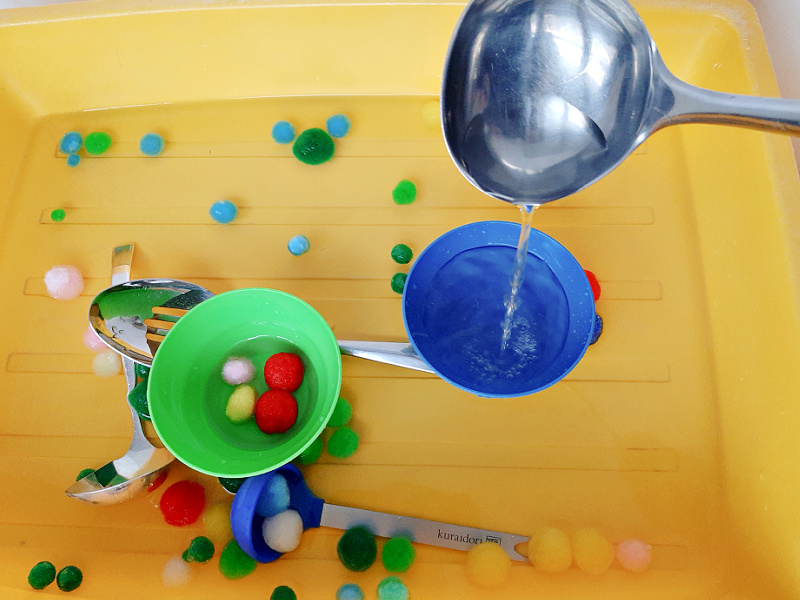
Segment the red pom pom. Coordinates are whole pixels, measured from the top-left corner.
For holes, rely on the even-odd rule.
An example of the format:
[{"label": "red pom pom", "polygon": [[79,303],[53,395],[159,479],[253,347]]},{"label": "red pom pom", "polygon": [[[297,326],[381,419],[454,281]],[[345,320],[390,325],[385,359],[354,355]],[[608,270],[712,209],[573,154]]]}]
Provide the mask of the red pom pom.
[{"label": "red pom pom", "polygon": [[184,480],[175,483],[165,490],[161,498],[159,507],[167,523],[176,526],[184,526],[194,523],[199,517],[205,505],[205,492],[203,486],[196,482]]},{"label": "red pom pom", "polygon": [[592,272],[588,270],[584,270],[585,273],[589,281],[592,291],[595,302],[598,300],[601,294],[601,288],[598,280],[596,276]]},{"label": "red pom pom", "polygon": [[283,390],[289,392],[297,390],[302,382],[304,374],[304,366],[301,359],[298,355],[293,353],[284,352],[272,355],[266,362],[264,369],[264,374],[265,380],[270,389],[275,390]]},{"label": "red pom pom", "polygon": [[282,433],[290,429],[296,423],[298,412],[297,402],[292,394],[284,390],[269,390],[260,396],[256,403],[254,412],[256,423],[260,430],[267,434]]}]

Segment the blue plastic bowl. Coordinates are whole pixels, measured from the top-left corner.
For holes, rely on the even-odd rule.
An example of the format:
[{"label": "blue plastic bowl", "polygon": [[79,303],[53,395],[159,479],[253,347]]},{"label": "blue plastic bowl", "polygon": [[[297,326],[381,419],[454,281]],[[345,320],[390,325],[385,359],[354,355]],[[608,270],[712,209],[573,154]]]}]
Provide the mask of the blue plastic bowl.
[{"label": "blue plastic bowl", "polygon": [[583,268],[566,248],[548,235],[532,228],[530,234],[526,270],[508,346],[502,351],[502,334],[506,299],[510,292],[513,267],[521,226],[512,222],[488,221],[469,224],[444,233],[421,252],[409,272],[403,294],[403,319],[410,342],[421,358],[442,378],[458,388],[484,397],[514,397],[532,394],[552,385],[569,373],[583,356],[591,340],[595,322],[595,307],[591,288]]}]

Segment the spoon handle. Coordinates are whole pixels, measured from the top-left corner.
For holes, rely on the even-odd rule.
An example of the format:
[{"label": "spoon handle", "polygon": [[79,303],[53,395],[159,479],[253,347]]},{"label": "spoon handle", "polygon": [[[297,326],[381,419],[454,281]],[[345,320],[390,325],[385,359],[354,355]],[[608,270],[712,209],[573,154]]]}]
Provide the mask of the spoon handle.
[{"label": "spoon handle", "polygon": [[433,369],[420,358],[410,344],[401,342],[380,342],[370,341],[336,340],[342,354],[361,358],[390,365],[403,367],[427,373],[434,373]]},{"label": "spoon handle", "polygon": [[697,123],[735,126],[773,133],[779,133],[796,136],[800,134],[800,101],[777,98],[769,98],[718,92],[694,86],[679,79],[670,73],[664,65],[660,63],[660,74],[666,89],[662,91],[662,114],[656,122],[654,130],[668,125],[688,123]]}]

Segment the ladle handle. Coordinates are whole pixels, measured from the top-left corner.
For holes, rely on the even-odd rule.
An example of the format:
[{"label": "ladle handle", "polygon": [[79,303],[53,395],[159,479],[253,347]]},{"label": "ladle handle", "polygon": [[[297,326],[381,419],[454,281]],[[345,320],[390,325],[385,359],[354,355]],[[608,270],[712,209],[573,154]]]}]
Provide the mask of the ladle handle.
[{"label": "ladle handle", "polygon": [[675,124],[696,123],[737,126],[766,132],[800,136],[800,101],[784,99],[742,95],[719,92],[697,87],[682,81],[667,71],[664,66],[662,78],[667,89],[662,94],[664,111],[653,129]]}]

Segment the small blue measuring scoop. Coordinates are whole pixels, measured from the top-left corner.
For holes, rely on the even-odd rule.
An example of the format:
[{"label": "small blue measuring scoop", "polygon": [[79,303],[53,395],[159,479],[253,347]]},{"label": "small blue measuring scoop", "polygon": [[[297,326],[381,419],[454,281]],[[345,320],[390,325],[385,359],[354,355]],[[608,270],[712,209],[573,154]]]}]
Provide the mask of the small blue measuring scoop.
[{"label": "small blue measuring scoop", "polygon": [[513,560],[526,561],[527,557],[519,552],[526,550],[529,537],[378,512],[326,503],[311,492],[305,482],[302,474],[294,465],[285,465],[273,471],[249,478],[241,485],[234,498],[231,509],[231,526],[236,541],[244,552],[258,562],[267,563],[277,560],[282,554],[269,547],[264,540],[262,534],[263,517],[255,511],[262,494],[276,474],[283,476],[288,484],[290,495],[289,509],[297,511],[302,520],[304,531],[311,528],[326,527],[345,530],[358,526],[363,526],[375,535],[386,538],[402,535],[417,543],[465,551],[477,544],[488,541],[498,543]]}]

